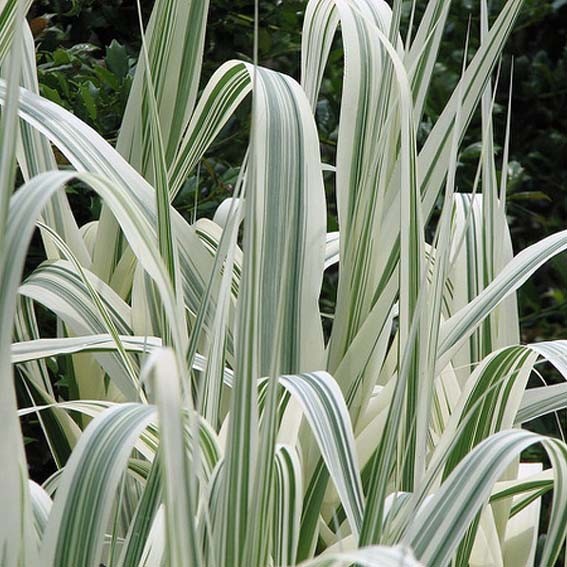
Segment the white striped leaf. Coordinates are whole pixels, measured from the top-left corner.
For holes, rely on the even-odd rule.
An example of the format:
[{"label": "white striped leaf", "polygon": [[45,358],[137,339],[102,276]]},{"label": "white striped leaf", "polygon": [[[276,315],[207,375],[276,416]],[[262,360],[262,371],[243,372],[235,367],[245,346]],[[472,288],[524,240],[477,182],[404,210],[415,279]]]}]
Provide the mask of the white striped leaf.
[{"label": "white striped leaf", "polygon": [[273,559],[275,567],[282,567],[292,564],[295,560],[298,545],[302,506],[303,486],[301,462],[299,455],[293,447],[283,445],[278,447],[275,454],[276,464],[275,470],[274,505],[273,514],[274,518],[272,530],[273,544]]},{"label": "white striped leaf", "polygon": [[522,424],[544,415],[567,408],[567,383],[553,385],[529,389],[525,392],[519,409],[516,418],[517,424]]},{"label": "white striped leaf", "polygon": [[364,500],[354,446],[354,438],[348,410],[336,381],[326,372],[314,372],[305,374],[281,376],[279,381],[299,402],[316,440],[323,459],[334,483],[347,516],[353,533],[357,534],[361,526]]},{"label": "white striped leaf", "polygon": [[101,562],[105,529],[111,513],[115,495],[127,461],[136,439],[151,420],[155,411],[152,407],[135,404],[124,404],[107,409],[95,419],[81,437],[65,468],[57,491],[41,548],[41,558],[48,564],[68,565],[97,564]]},{"label": "white striped leaf", "polygon": [[[318,305],[318,298],[322,279],[325,227],[323,184],[315,124],[303,91],[292,79],[265,69],[247,66],[255,85],[251,152],[245,186],[244,241],[243,249],[244,257],[238,309],[235,380],[228,433],[227,452],[224,471],[224,490],[221,545],[219,560],[229,566],[242,562],[240,545],[245,536],[250,502],[253,464],[257,448],[257,426],[256,381],[262,376],[319,368],[323,362],[323,337]],[[281,319],[282,328],[278,332],[272,321]]]},{"label": "white striped leaf", "polygon": [[170,197],[172,201],[181,188],[184,181],[204,154],[207,149],[220,132],[222,128],[238,107],[252,90],[252,82],[249,70],[243,62],[233,60],[225,63],[217,69],[207,84],[196,107],[190,122],[180,141],[177,155],[169,170]]},{"label": "white striped leaf", "polygon": [[547,452],[553,466],[555,482],[552,514],[542,561],[543,566],[553,564],[561,548],[567,523],[567,518],[560,508],[567,497],[567,446],[560,441],[519,430],[507,430],[495,434],[476,446],[459,464],[436,492],[412,519],[403,539],[406,544],[411,546],[418,558],[426,564],[445,565],[449,563],[469,525],[487,501],[493,485],[513,459],[523,450],[536,443],[542,443]]},{"label": "white striped leaf", "polygon": [[44,532],[47,525],[52,506],[52,500],[45,490],[39,485],[30,479],[29,483],[32,511],[34,519],[34,526],[36,531],[38,545],[41,540]]},{"label": "white striped leaf", "polygon": [[507,297],[514,292],[543,264],[567,248],[567,231],[562,231],[548,237],[524,249],[505,265],[492,282],[467,305],[463,307],[442,325],[439,349],[440,367],[444,366],[450,357],[461,346],[480,323]]},{"label": "white striped leaf", "polygon": [[0,438],[0,461],[2,465],[2,484],[0,488],[0,507],[4,512],[0,520],[0,546],[3,564],[38,566],[37,541],[35,537],[28,484],[28,476],[23,437],[17,415],[17,402],[9,350],[13,332],[16,307],[16,289],[22,275],[25,257],[33,229],[33,223],[40,210],[32,209],[30,217],[16,218],[17,214],[10,206],[16,175],[16,143],[18,132],[18,87],[20,80],[23,45],[22,32],[24,17],[24,2],[2,2],[0,16],[0,60],[8,78],[8,86],[5,104],[0,120],[0,412],[3,422],[3,432]]},{"label": "white striped leaf", "polygon": [[170,349],[161,349],[152,355],[145,368],[145,372],[152,374],[152,387],[155,392],[158,410],[160,433],[160,445],[162,452],[162,471],[165,512],[166,551],[167,562],[174,567],[182,567],[186,565],[197,565],[201,563],[201,550],[198,544],[195,519],[196,511],[196,480],[199,473],[198,448],[191,446],[186,453],[183,435],[186,416],[184,409],[189,409],[189,418],[187,424],[191,430],[196,425],[193,411],[187,407],[182,397],[181,378],[176,367],[177,363],[175,354]]},{"label": "white striped leaf", "polygon": [[314,559],[301,563],[299,567],[346,567],[353,564],[360,565],[366,567],[419,567],[423,564],[415,560],[410,550],[404,547],[370,546],[351,551],[346,551],[335,553],[324,554]]}]

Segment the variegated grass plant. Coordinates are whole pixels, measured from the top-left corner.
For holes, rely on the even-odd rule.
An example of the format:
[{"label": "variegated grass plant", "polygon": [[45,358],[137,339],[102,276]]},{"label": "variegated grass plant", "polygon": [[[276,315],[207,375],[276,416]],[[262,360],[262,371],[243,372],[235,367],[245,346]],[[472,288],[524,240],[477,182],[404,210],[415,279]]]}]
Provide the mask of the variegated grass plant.
[{"label": "variegated grass plant", "polygon": [[[367,0],[309,0],[305,10],[300,81],[236,59],[223,64],[200,93],[199,84],[208,6],[207,0],[156,0],[116,148],[62,108],[38,95],[33,42],[24,17],[30,1],[3,0],[0,20],[1,98],[0,167],[0,349],[1,564],[8,566],[153,566],[416,565],[533,565],[542,495],[551,490],[554,497],[539,565],[553,566],[566,536],[567,446],[561,441],[521,430],[520,424],[567,406],[567,384],[526,389],[528,378],[546,360],[567,377],[566,341],[520,345],[515,291],[544,262],[567,248],[567,232],[556,233],[514,256],[505,215],[508,139],[497,166],[492,124],[493,73],[523,1],[507,0],[489,26],[486,0],[481,0],[480,45],[464,64],[461,81],[420,149],[415,141],[451,1],[429,0],[421,20],[400,37],[401,1]],[[252,95],[252,131],[235,196],[221,205],[214,219],[188,223],[170,204],[239,104]],[[344,52],[344,84],[335,164],[322,164],[314,113],[331,46],[339,32]],[[41,486],[29,480],[19,417],[36,413],[58,471]],[[482,152],[473,194],[456,192],[455,179],[460,143],[475,112],[482,114]],[[63,188],[75,179],[99,194],[104,204],[100,218],[79,228]],[[330,341],[324,340],[318,302],[324,269],[340,264],[338,292]],[[27,246],[35,227],[40,230],[47,260],[21,282]],[[323,170],[334,179],[340,233],[327,233]],[[56,400],[47,360],[64,361],[72,400]],[[543,445],[552,467],[518,462],[522,451],[534,444]],[[48,337],[35,318],[38,304],[57,316],[56,335]],[[72,165],[58,171],[53,147]],[[26,401],[18,411],[14,383]],[[25,182],[15,192],[16,166]],[[435,230],[435,238],[426,240],[426,226]]]}]

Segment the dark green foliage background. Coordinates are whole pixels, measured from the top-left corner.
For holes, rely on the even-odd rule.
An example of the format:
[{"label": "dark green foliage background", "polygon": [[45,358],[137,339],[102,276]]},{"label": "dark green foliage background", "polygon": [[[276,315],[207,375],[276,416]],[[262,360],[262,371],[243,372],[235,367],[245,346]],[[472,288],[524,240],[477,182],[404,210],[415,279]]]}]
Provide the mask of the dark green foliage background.
[{"label": "dark green foliage background", "polygon": [[[527,0],[502,61],[495,114],[496,143],[503,144],[511,64],[514,60],[512,134],[508,210],[516,252],[550,233],[566,228],[567,220],[567,0]],[[126,102],[140,45],[136,0],[36,0],[29,17],[36,39],[41,93],[72,111],[114,144]],[[211,215],[219,202],[230,194],[247,141],[250,109],[246,106],[230,121],[215,145],[185,185],[174,205],[188,217]],[[538,273],[520,292],[523,341],[567,338],[567,273],[564,254]],[[422,138],[432,126],[459,77],[469,18],[471,27],[471,52],[478,41],[479,16],[477,0],[453,0],[445,37],[420,132]],[[259,63],[299,78],[300,32],[305,2],[297,0],[260,1]],[[232,58],[251,59],[253,40],[253,0],[212,0],[206,42],[203,84],[220,63]],[[339,39],[333,48],[317,111],[324,161],[333,161],[342,81],[342,54]],[[480,120],[475,120],[468,131],[460,159],[458,182],[460,190],[470,190],[479,154]],[[50,468],[37,428],[29,429],[31,473],[35,479],[44,479]],[[99,205],[97,199],[75,195],[71,199],[82,223],[98,215]],[[337,273],[329,273],[325,280],[321,302],[323,312],[332,313]],[[565,414],[536,422],[536,429],[557,436],[566,426]],[[154,1],[141,0],[144,22]],[[329,230],[337,229],[336,218],[331,206]],[[493,15],[504,1],[489,0]],[[412,2],[404,2],[406,22]],[[424,10],[425,0],[417,0],[417,11]],[[333,188],[329,185],[329,203],[333,203]],[[40,257],[41,251],[37,248],[30,257]]]}]

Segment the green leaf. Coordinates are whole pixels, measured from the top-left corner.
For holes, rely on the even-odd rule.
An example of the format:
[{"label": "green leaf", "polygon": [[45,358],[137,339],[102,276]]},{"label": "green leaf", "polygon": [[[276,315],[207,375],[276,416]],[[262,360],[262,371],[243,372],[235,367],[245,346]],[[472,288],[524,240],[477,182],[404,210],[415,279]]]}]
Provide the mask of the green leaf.
[{"label": "green leaf", "polygon": [[79,88],[79,92],[83,103],[91,119],[94,120],[97,118],[97,107],[95,98],[97,94],[97,90],[91,82],[87,80],[87,82],[81,84]]},{"label": "green leaf", "polygon": [[129,60],[127,51],[125,47],[115,40],[112,40],[111,44],[106,48],[105,61],[108,68],[111,71],[120,78],[124,78],[129,72]]}]

